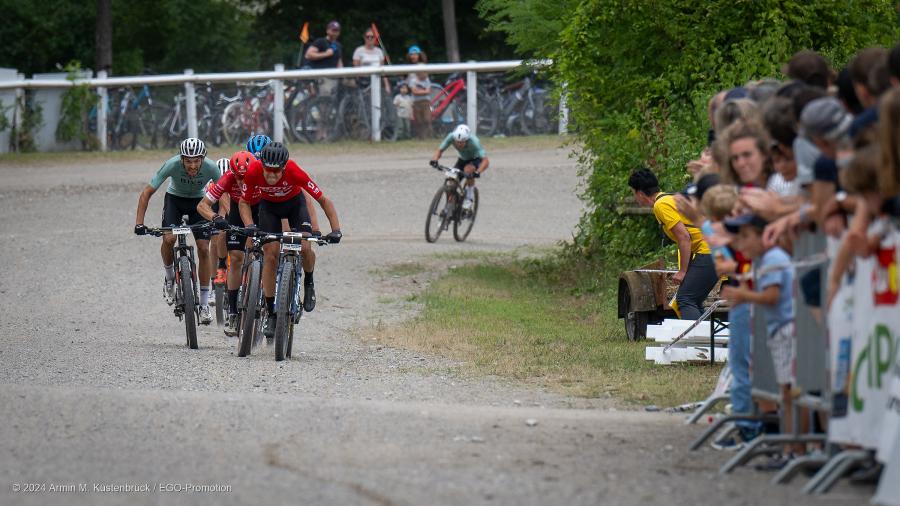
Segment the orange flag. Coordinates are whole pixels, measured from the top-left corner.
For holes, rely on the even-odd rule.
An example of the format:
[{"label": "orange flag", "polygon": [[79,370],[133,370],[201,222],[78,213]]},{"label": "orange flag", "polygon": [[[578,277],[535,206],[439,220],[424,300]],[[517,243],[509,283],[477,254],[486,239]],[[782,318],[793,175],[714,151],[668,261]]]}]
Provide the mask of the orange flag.
[{"label": "orange flag", "polygon": [[308,42],[310,38],[308,28],[309,23],[308,22],[304,22],[300,33],[299,38],[304,44]]}]

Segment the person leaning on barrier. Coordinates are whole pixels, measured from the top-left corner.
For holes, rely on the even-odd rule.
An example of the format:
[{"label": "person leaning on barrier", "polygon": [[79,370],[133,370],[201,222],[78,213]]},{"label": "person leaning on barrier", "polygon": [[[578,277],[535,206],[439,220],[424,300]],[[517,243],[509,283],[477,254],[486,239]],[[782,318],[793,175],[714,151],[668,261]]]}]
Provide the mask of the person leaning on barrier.
[{"label": "person leaning on barrier", "polygon": [[677,310],[682,319],[695,320],[701,316],[705,299],[718,281],[709,247],[703,239],[700,229],[678,211],[674,197],[660,191],[658,179],[650,170],[643,168],[633,172],[630,177],[628,183],[638,204],[642,206],[651,208],[665,235],[678,245],[679,255],[679,269],[673,277],[673,282],[679,286],[676,296]]},{"label": "person leaning on barrier", "polygon": [[[338,21],[334,20],[329,22],[326,28],[326,37],[321,37],[315,40],[307,49],[305,54],[305,58],[310,68],[315,69],[343,68],[342,53],[342,46],[338,39],[341,32],[341,27]],[[321,78],[318,80],[319,86],[319,93],[322,95],[333,95],[337,86],[338,80],[333,78]]]}]

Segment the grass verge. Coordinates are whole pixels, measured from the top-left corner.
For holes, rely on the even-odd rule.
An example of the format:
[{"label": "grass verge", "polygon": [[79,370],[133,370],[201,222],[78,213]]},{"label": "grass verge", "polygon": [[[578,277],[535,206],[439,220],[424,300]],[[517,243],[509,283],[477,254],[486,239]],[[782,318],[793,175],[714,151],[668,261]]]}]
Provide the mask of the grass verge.
[{"label": "grass verge", "polygon": [[586,291],[575,289],[568,281],[572,275],[545,261],[494,258],[452,269],[434,282],[418,297],[424,306],[423,314],[408,322],[376,329],[374,338],[390,345],[436,354],[461,361],[465,370],[479,374],[495,375],[537,385],[566,394],[589,397],[615,397],[630,403],[672,406],[705,398],[713,387],[721,368],[704,365],[657,366],[644,360],[645,342],[630,342],[625,338],[622,323],[616,316],[615,300],[608,289]]}]

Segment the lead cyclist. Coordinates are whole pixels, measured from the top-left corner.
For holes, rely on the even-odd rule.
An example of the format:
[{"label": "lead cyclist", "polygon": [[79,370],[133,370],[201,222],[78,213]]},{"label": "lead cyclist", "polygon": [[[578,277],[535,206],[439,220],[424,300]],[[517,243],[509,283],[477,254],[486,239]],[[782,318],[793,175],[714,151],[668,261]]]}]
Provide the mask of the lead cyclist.
[{"label": "lead cyclist", "polygon": [[449,134],[443,140],[431,159],[430,165],[435,168],[440,167],[438,163],[444,151],[452,144],[458,153],[458,158],[454,167],[463,171],[466,180],[466,191],[462,209],[467,211],[471,210],[474,204],[474,193],[475,181],[489,166],[489,160],[478,138],[466,124],[460,124]]},{"label": "lead cyclist", "polygon": [[[197,205],[204,195],[204,189],[209,181],[217,181],[219,177],[219,170],[215,163],[206,157],[207,151],[204,142],[196,138],[187,138],[181,143],[180,153],[166,161],[140,194],[136,214],[134,233],[138,235],[147,235],[147,227],[143,224],[149,201],[164,181],[171,179],[166,191],[161,222],[163,226],[172,226],[180,224],[182,215],[189,215],[188,224],[193,225],[205,221],[196,210]],[[209,244],[210,232],[208,228],[193,231],[198,257],[197,267],[200,286],[200,323],[208,325],[212,322],[209,306],[210,277]],[[165,272],[164,289],[164,298],[169,305],[174,304],[175,296],[174,244],[177,238],[172,234],[164,234],[160,250]]]}]

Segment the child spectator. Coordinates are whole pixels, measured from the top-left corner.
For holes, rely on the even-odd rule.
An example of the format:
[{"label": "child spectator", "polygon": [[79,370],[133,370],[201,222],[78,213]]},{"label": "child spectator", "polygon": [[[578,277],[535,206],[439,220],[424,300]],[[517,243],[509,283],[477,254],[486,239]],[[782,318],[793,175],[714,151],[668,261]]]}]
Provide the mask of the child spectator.
[{"label": "child spectator", "polygon": [[[746,303],[753,304],[756,310],[761,310],[765,319],[767,338],[766,342],[773,360],[776,378],[781,391],[781,417],[783,430],[789,430],[793,425],[792,409],[793,405],[791,390],[795,352],[794,315],[793,296],[794,274],[790,256],[779,246],[765,247],[762,238],[762,233],[768,223],[754,214],[746,214],[725,221],[726,230],[735,235],[735,248],[749,258],[755,259],[757,276],[755,290],[745,286],[723,286],[722,296],[734,305]],[[788,452],[775,458],[767,465],[767,469],[779,469],[792,457]]]},{"label": "child spectator", "polygon": [[394,98],[393,103],[397,111],[397,115],[399,120],[399,127],[398,138],[403,139],[411,138],[411,124],[413,117],[413,98],[410,93],[410,89],[408,85],[404,80],[399,83],[399,92]]}]

